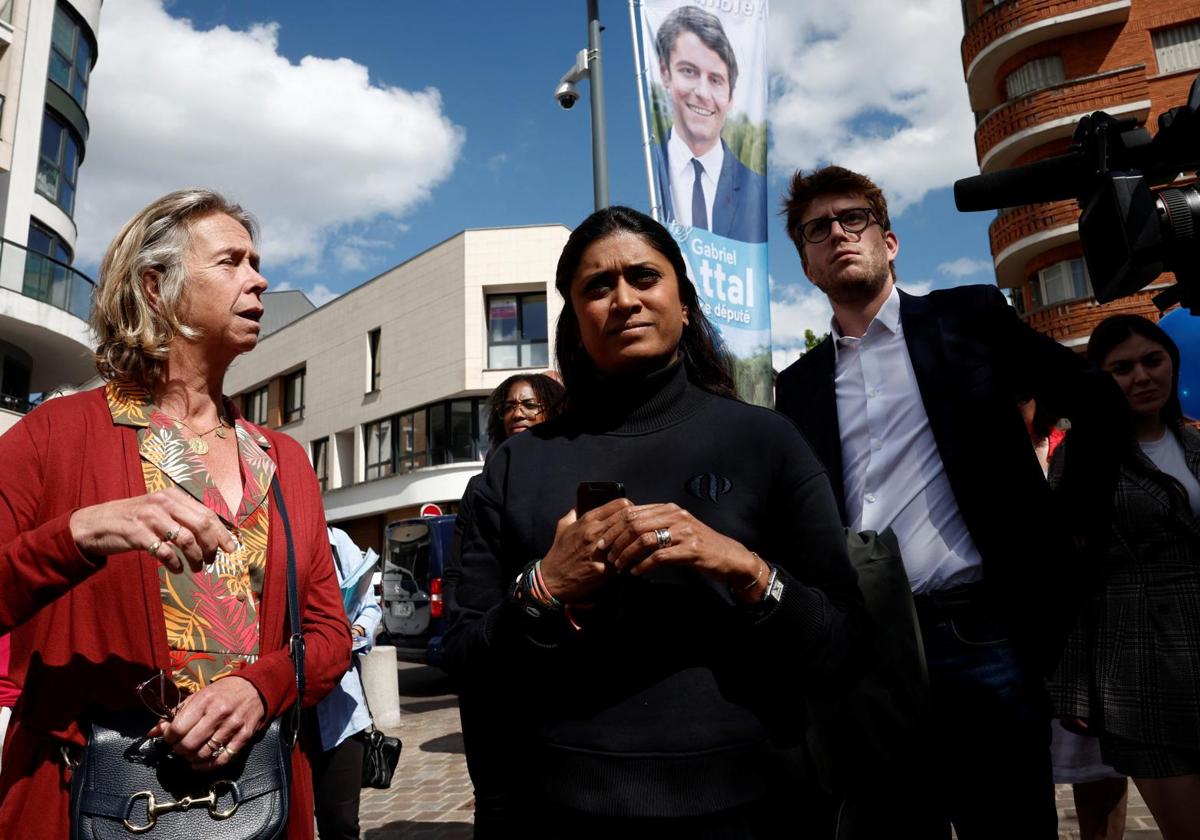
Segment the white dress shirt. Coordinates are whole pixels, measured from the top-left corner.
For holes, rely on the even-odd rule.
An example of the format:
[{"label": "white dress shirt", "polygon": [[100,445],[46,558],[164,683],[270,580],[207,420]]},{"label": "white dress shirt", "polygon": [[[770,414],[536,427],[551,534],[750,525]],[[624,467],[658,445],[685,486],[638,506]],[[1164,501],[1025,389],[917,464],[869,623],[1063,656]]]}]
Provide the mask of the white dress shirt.
[{"label": "white dress shirt", "polygon": [[846,515],[852,529],[881,531],[890,525],[897,537],[913,593],[945,589],[979,579],[982,560],[959,511],[929,423],[903,333],[898,290],[894,288],[861,339],[841,336],[835,319],[832,329],[835,351],[835,389],[842,450]]},{"label": "white dress shirt", "polygon": [[[668,139],[668,156],[670,172],[670,183],[675,221],[685,227],[691,227],[693,187],[695,179],[694,168],[691,162],[694,157],[693,152],[672,129]],[[718,141],[711,150],[698,158],[704,170],[701,179],[708,221],[708,229],[712,230],[714,205],[716,188],[724,158],[723,143]]]}]

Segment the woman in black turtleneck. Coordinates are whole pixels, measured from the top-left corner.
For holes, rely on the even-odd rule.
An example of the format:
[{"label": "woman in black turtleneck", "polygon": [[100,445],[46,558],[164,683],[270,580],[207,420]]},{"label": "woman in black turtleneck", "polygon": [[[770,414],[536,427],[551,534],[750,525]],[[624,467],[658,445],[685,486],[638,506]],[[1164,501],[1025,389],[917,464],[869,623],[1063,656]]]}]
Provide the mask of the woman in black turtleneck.
[{"label": "woman in black turtleneck", "polygon": [[[565,301],[556,336],[558,362],[567,390],[567,413],[507,441],[491,456],[468,508],[458,582],[449,595],[452,625],[445,639],[446,668],[493,703],[508,732],[514,792],[511,816],[524,837],[626,836],[803,837],[805,814],[797,812],[796,750],[805,729],[801,694],[831,686],[849,661],[863,612],[832,492],[821,466],[790,420],[736,400],[728,360],[702,311],[677,243],[659,223],[636,211],[615,206],[591,215],[571,234],[558,264],[556,284]],[[622,481],[629,495],[578,517],[573,508],[579,481]]]}]

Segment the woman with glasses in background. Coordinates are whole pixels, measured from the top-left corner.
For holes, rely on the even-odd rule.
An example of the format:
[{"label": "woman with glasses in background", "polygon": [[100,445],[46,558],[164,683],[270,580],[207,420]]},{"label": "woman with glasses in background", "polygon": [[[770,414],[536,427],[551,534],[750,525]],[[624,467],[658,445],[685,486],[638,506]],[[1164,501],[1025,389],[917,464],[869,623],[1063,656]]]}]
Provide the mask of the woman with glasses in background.
[{"label": "woman with glasses in background", "polygon": [[490,395],[487,405],[488,415],[487,430],[491,451],[497,449],[506,439],[533,426],[555,417],[561,410],[564,393],[563,386],[547,374],[516,374],[505,379]]},{"label": "woman with glasses in background", "polygon": [[[496,713],[502,706],[493,702],[489,692],[474,692],[464,686],[460,693],[459,705],[467,766],[474,788],[474,835],[482,840],[489,837],[505,838],[518,829],[519,822],[514,822],[510,784],[513,780],[510,761],[512,751],[521,746],[511,738],[502,716]],[[520,373],[506,378],[491,394],[487,403],[487,432],[490,444],[489,457],[509,438],[557,416],[561,412],[564,399],[564,387],[550,375]],[[461,576],[461,558],[459,552],[462,536],[462,526],[470,517],[470,500],[481,478],[477,474],[468,484],[463,496],[456,523],[456,542],[444,577],[448,590],[453,590]]]},{"label": "woman with glasses in background", "polygon": [[[94,355],[105,386],[43,403],[0,438],[0,632],[12,631],[12,673],[23,690],[12,719],[0,779],[0,837],[55,840],[71,835],[69,766],[86,742],[93,718],[146,706],[147,734],[160,737],[198,772],[216,771],[230,763],[270,721],[287,713],[296,699],[295,669],[288,652],[287,539],[272,486],[281,491],[289,515],[306,647],[306,706],[326,695],[349,665],[350,635],[331,558],[319,488],[305,451],[288,436],[247,423],[222,391],[228,365],[257,345],[267,281],[259,274],[254,222],[242,208],[205,189],[170,193],[139,212],[117,235],[103,260],[91,321],[99,343]],[[307,738],[291,754],[289,839],[313,837],[313,809]]]}]

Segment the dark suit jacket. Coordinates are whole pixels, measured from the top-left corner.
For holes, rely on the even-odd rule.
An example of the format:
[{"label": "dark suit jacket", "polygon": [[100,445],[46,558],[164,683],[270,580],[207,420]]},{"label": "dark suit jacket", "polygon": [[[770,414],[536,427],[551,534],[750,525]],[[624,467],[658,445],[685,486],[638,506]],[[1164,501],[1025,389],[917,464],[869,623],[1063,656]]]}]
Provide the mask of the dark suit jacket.
[{"label": "dark suit jacket", "polygon": [[[1101,543],[1108,527],[1119,456],[1129,427],[1124,399],[1109,375],[1089,367],[1077,354],[1023,324],[995,286],[967,286],[915,296],[900,292],[903,332],[933,434],[959,509],[983,560],[984,578],[1013,640],[1039,670],[1048,674],[1056,663],[1072,621],[1083,585],[1075,544],[1086,537]],[[778,376],[776,407],[798,424],[827,468],[845,521],[842,453],[834,386],[835,354],[831,336]],[[1053,493],[1045,480],[1015,402],[1030,393],[1054,415],[1071,418],[1073,446],[1058,495]]]},{"label": "dark suit jacket", "polygon": [[[766,178],[743,165],[722,139],[724,158],[718,179],[711,223],[712,233],[739,241],[756,243],[767,241],[766,208]],[[666,142],[653,147],[656,180],[665,219],[674,219],[674,214],[670,184],[670,169]]]}]

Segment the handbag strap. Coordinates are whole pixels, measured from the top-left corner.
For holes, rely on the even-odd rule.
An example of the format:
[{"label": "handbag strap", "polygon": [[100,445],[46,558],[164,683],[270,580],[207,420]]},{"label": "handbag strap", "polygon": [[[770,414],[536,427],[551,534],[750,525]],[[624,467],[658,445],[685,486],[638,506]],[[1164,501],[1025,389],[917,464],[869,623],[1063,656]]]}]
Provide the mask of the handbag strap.
[{"label": "handbag strap", "polygon": [[353,666],[357,672],[364,703],[370,719],[369,731],[374,733],[377,729],[374,720],[373,712],[370,707],[369,701],[365,684],[362,677],[362,667],[358,655],[352,652]]},{"label": "handbag strap", "polygon": [[300,722],[300,713],[305,691],[305,658],[306,646],[301,627],[296,564],[294,543],[288,514],[278,478],[272,484],[272,492],[278,508],[286,539],[288,610],[291,628],[291,635],[289,641],[289,653],[293,661],[297,691],[292,729],[289,740],[293,746],[299,736]]}]

